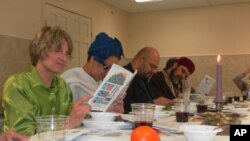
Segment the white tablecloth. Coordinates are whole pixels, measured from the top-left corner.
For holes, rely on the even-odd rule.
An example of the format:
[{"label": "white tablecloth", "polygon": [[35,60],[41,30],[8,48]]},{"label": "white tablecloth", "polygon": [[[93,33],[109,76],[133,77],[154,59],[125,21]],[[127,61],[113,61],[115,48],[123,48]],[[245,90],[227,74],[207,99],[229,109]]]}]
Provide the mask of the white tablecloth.
[{"label": "white tablecloth", "polygon": [[[84,136],[80,136],[74,139],[74,141],[113,141],[130,141],[131,130],[123,130],[119,131],[121,134],[111,139],[100,138],[96,139],[85,139],[87,138],[83,135]],[[155,125],[159,125],[167,127],[171,127],[175,128],[182,124],[200,124],[196,122],[180,123],[175,122],[175,116],[171,115],[173,116],[163,117],[159,118],[154,124]],[[185,138],[183,134],[168,134],[161,133],[160,135],[161,141],[185,141]],[[245,114],[248,116],[244,116],[240,118],[242,124],[250,124],[250,111],[249,111]],[[229,141],[229,136],[216,135],[214,139],[214,141]],[[36,135],[34,136],[32,136],[31,141],[38,141],[38,136]],[[82,127],[84,128],[80,128],[77,130],[86,130],[86,128]]]},{"label": "white tablecloth", "polygon": [[[112,139],[104,139],[106,138],[100,139],[100,138],[98,139],[94,138],[96,139],[91,138],[93,139],[87,139],[83,136],[80,136],[74,139],[73,141],[130,141],[130,135],[132,134],[125,132],[123,133],[122,134],[122,135],[116,138]],[[184,135],[177,135],[173,134],[169,136],[161,134],[160,136],[161,140],[162,141],[186,141]],[[214,141],[229,141],[229,136],[221,136],[217,135],[214,139]],[[39,141],[37,135],[33,136],[32,137],[30,140],[31,141]],[[58,141],[60,141],[59,139]]]}]

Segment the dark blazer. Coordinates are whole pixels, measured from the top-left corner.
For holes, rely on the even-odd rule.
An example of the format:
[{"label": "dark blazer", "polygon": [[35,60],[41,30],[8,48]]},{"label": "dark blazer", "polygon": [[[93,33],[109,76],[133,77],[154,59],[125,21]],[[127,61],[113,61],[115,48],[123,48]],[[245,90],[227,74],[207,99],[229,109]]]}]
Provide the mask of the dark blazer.
[{"label": "dark blazer", "polygon": [[[129,113],[131,110],[131,105],[129,104],[136,103],[153,103],[153,99],[150,91],[148,87],[148,84],[147,80],[143,78],[137,74],[136,74],[134,78],[130,84],[128,88],[126,93],[127,93],[124,99],[124,113]],[[133,69],[131,63],[130,63],[123,67],[132,72],[134,72],[134,70]]]},{"label": "dark blazer", "polygon": [[162,96],[169,99],[174,99],[175,97],[174,95],[167,84],[166,83],[163,73],[161,71],[159,72],[158,72],[151,77],[149,81],[149,86],[151,93],[152,91],[152,95],[153,99],[155,99],[161,96]]}]

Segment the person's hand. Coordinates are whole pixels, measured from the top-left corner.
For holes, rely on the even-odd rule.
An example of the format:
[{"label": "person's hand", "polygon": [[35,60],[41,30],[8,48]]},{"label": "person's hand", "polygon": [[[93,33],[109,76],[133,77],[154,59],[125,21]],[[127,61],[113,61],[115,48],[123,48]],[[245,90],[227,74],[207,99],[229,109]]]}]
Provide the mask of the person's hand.
[{"label": "person's hand", "polygon": [[124,112],[123,99],[119,99],[117,100],[111,104],[109,108],[108,107],[107,112],[124,113],[122,112]]},{"label": "person's hand", "polygon": [[173,101],[169,99],[162,96],[159,97],[153,100],[156,105],[160,105],[165,106],[170,105],[168,106],[173,105]]},{"label": "person's hand", "polygon": [[28,141],[29,139],[29,137],[25,136],[19,134],[14,131],[8,131],[6,132],[2,135],[0,137],[0,141]]},{"label": "person's hand", "polygon": [[124,105],[123,100],[127,94],[128,93],[123,93],[125,94],[120,95],[111,105],[107,110],[107,112],[124,113]]},{"label": "person's hand", "polygon": [[84,118],[91,110],[91,106],[87,103],[92,96],[90,95],[88,95],[83,97],[77,101],[76,102],[73,106],[70,114],[70,119],[68,128],[74,128],[80,124]]},{"label": "person's hand", "polygon": [[164,104],[170,106],[175,104],[173,102],[171,99],[166,99],[166,104]]}]

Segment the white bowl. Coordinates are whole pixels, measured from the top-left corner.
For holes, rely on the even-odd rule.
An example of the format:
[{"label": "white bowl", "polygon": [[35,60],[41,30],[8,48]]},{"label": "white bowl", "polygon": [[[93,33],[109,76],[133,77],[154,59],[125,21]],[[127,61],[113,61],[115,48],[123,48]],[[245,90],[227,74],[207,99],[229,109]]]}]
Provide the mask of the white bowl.
[{"label": "white bowl", "polygon": [[229,110],[233,113],[236,113],[240,115],[243,115],[247,113],[249,109],[250,108],[232,108]]},{"label": "white bowl", "polygon": [[166,107],[161,105],[156,105],[155,108],[155,112],[163,112],[163,108]]},{"label": "white bowl", "polygon": [[92,118],[92,120],[97,121],[114,121],[115,117],[119,115],[118,113],[106,112],[91,112],[90,114]]},{"label": "white bowl", "polygon": [[203,125],[181,125],[180,128],[180,130],[184,132],[184,135],[187,141],[213,141],[214,138],[218,132],[222,132],[222,129],[215,126]]},{"label": "white bowl", "polygon": [[190,102],[189,109],[189,113],[197,113],[197,105],[196,107],[197,103],[195,102]]}]

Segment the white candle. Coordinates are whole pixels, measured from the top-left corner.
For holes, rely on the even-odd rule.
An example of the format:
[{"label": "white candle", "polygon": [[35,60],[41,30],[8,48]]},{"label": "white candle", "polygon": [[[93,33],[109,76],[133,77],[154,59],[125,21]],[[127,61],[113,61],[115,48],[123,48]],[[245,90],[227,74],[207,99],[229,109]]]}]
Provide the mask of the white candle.
[{"label": "white candle", "polygon": [[216,102],[222,102],[222,65],[220,61],[221,61],[220,53],[219,55],[218,53],[217,60],[217,86],[216,84],[217,88]]}]

